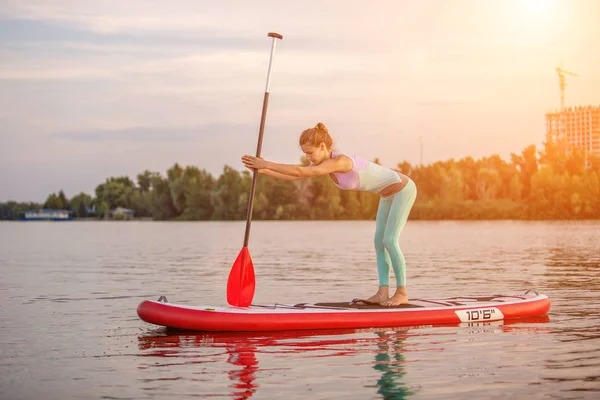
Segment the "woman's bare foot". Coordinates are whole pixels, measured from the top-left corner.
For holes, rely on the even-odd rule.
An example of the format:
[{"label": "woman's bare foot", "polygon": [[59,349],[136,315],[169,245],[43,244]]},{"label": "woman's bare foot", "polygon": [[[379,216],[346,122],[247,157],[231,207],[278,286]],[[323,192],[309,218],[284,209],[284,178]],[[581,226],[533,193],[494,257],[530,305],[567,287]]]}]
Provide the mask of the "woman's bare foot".
[{"label": "woman's bare foot", "polygon": [[380,303],[381,306],[396,306],[404,304],[408,304],[408,299],[405,286],[400,286],[402,287],[397,287],[395,294],[388,300]]},{"label": "woman's bare foot", "polygon": [[[389,300],[389,287],[387,286],[380,286],[376,294],[366,299],[366,302],[374,304],[380,304]],[[364,300],[358,299],[354,299],[353,302],[358,303],[359,303]]]}]

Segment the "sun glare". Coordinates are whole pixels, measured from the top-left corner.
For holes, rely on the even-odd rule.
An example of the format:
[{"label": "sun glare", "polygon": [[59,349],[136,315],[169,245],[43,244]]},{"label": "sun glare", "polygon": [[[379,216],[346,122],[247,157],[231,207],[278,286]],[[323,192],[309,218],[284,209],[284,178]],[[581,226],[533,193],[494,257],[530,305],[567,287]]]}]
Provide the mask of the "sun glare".
[{"label": "sun glare", "polygon": [[[507,18],[498,22],[504,35],[503,39],[517,47],[538,46],[549,42],[554,31],[553,26],[559,17],[556,0],[512,0],[514,1],[504,3],[509,11]],[[510,29],[507,29],[507,24],[510,24]]]},{"label": "sun glare", "polygon": [[533,17],[543,15],[549,12],[553,5],[553,0],[522,0],[522,5],[527,15]]}]

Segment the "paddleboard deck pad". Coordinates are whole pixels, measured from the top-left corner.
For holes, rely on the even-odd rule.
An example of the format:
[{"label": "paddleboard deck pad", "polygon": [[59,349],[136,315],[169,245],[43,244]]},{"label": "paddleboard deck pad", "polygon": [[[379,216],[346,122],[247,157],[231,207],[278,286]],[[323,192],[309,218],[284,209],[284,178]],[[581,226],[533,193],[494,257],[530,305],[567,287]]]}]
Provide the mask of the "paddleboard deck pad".
[{"label": "paddleboard deck pad", "polygon": [[157,300],[143,300],[137,308],[137,315],[144,321],[155,325],[184,330],[205,331],[268,331],[343,328],[369,328],[411,325],[448,324],[507,320],[545,315],[550,310],[550,299],[545,295],[529,290],[523,293],[486,296],[472,296],[431,299],[414,299],[405,305],[390,307],[349,302],[329,302],[292,304],[252,305],[248,307],[214,306],[192,306],[169,303],[163,295]]}]

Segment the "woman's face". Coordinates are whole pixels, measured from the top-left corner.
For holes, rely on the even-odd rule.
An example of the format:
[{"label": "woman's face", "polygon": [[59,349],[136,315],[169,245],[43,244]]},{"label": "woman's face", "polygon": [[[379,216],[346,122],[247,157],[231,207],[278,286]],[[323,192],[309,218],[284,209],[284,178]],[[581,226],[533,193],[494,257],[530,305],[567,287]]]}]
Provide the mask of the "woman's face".
[{"label": "woman's face", "polygon": [[313,165],[317,165],[321,163],[327,159],[329,155],[326,147],[323,142],[317,147],[310,144],[305,144],[301,146],[302,151],[303,151],[307,158]]}]

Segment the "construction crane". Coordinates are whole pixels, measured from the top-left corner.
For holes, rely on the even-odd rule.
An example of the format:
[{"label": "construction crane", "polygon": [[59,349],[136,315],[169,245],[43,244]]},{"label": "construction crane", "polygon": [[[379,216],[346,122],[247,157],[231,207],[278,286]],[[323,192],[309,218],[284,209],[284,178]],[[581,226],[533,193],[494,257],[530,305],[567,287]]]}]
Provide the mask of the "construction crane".
[{"label": "construction crane", "polygon": [[559,110],[563,111],[564,109],[564,96],[566,85],[566,81],[565,74],[567,74],[576,77],[580,75],[566,70],[562,68],[562,64],[561,62],[561,66],[556,68],[559,78],[560,93],[561,103],[561,109]]}]

